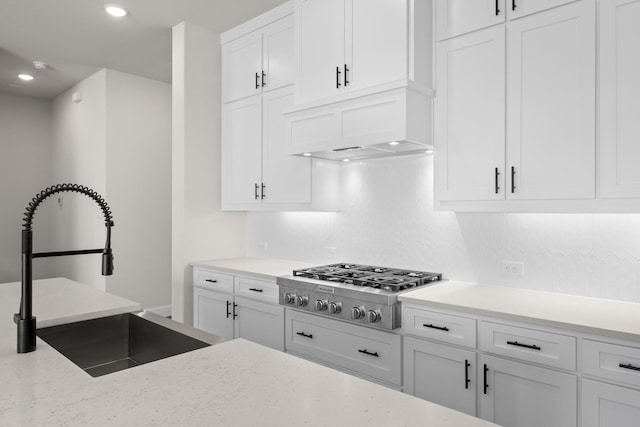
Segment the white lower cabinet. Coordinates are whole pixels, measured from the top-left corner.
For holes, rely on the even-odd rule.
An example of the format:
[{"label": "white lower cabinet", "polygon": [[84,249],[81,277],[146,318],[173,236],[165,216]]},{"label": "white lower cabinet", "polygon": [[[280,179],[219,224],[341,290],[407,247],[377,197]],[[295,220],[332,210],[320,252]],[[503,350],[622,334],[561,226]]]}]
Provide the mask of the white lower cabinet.
[{"label": "white lower cabinet", "polygon": [[322,363],[334,368],[395,388],[401,388],[401,335],[347,323],[287,309],[286,313],[285,342],[287,352]]},{"label": "white lower cabinet", "polygon": [[640,423],[640,391],[590,380],[582,379],[582,399],[581,403],[582,427],[637,427]]},{"label": "white lower cabinet", "polygon": [[478,362],[479,372],[479,417],[503,426],[536,427],[542,426],[549,427],[555,426],[564,427],[577,426],[577,376],[514,361],[481,354]]},{"label": "white lower cabinet", "polygon": [[[194,269],[194,316],[193,321],[194,327],[228,339],[243,338],[284,352],[284,309],[277,303],[277,285],[273,282],[223,274],[219,274],[200,269]],[[233,285],[229,290],[228,284],[231,278]]]},{"label": "white lower cabinet", "polygon": [[403,383],[405,392],[420,398],[475,416],[476,412],[476,352],[430,342],[409,337],[404,337],[403,354]]}]

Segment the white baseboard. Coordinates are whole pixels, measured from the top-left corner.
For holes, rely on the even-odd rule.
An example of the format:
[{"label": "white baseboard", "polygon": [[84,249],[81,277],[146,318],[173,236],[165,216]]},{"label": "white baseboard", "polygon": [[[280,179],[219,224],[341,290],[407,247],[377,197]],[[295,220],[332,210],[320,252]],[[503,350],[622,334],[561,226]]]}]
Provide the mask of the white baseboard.
[{"label": "white baseboard", "polygon": [[172,312],[171,309],[171,305],[164,305],[166,306],[162,306],[150,308],[145,309],[145,310],[164,317],[170,317]]}]

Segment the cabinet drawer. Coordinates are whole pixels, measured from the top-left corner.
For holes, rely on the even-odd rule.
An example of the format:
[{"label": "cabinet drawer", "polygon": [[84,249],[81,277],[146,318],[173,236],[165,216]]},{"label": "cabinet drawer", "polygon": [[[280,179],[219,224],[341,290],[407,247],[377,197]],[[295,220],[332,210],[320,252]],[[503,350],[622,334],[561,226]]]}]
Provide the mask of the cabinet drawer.
[{"label": "cabinet drawer", "polygon": [[380,331],[323,318],[287,309],[286,311],[285,344],[286,350],[305,356],[357,373],[399,386],[401,385],[401,335]]},{"label": "cabinet drawer", "polygon": [[483,321],[480,325],[480,349],[483,351],[515,358],[522,360],[549,366],[575,371],[576,367],[576,338],[559,334]]},{"label": "cabinet drawer", "polygon": [[202,269],[194,269],[194,286],[212,290],[225,292],[229,293],[233,293],[233,276],[229,275]]},{"label": "cabinet drawer", "polygon": [[239,277],[235,276],[235,295],[275,304],[278,304],[278,288],[276,283],[267,281],[243,277]]},{"label": "cabinet drawer", "polygon": [[583,373],[586,374],[631,385],[636,387],[640,387],[640,349],[631,347],[588,340],[583,340],[582,345],[582,359]]},{"label": "cabinet drawer", "polygon": [[474,319],[441,313],[408,306],[404,308],[403,329],[405,334],[422,337],[472,348],[476,348],[476,320]]}]

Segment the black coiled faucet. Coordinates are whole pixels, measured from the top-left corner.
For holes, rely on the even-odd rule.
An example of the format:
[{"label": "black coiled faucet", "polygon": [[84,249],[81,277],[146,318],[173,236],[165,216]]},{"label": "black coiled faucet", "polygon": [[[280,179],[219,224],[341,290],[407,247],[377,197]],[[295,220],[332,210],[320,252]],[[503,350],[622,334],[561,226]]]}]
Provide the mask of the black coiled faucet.
[{"label": "black coiled faucet", "polygon": [[[23,219],[22,240],[22,295],[19,313],[14,315],[14,320],[17,325],[17,353],[26,353],[34,351],[36,347],[36,319],[32,314],[33,301],[32,288],[32,261],[35,258],[102,253],[102,275],[107,276],[113,274],[113,256],[111,248],[111,228],[114,224],[110,209],[103,197],[89,188],[75,184],[59,184],[47,188],[36,195],[28,205]],[[33,238],[32,223],[34,214],[39,205],[47,198],[59,192],[74,192],[83,194],[94,200],[103,211],[106,229],[106,241],[104,249],[94,249],[39,253],[33,253]]]}]

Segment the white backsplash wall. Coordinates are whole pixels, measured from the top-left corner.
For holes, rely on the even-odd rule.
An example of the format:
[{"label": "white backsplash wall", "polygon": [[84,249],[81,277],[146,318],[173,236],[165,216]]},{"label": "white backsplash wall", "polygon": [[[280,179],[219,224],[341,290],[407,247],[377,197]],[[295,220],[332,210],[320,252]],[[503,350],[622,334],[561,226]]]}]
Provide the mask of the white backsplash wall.
[{"label": "white backsplash wall", "polygon": [[[432,156],[422,155],[354,162],[342,166],[343,199],[344,209],[337,213],[306,213],[300,212],[248,213],[248,255],[323,263],[338,261],[372,264],[441,272],[450,279],[622,300],[640,302],[640,214],[502,214],[441,212],[433,210],[433,161]],[[516,277],[501,273],[502,260],[523,262],[523,277]],[[335,259],[327,248],[335,248]]]}]

